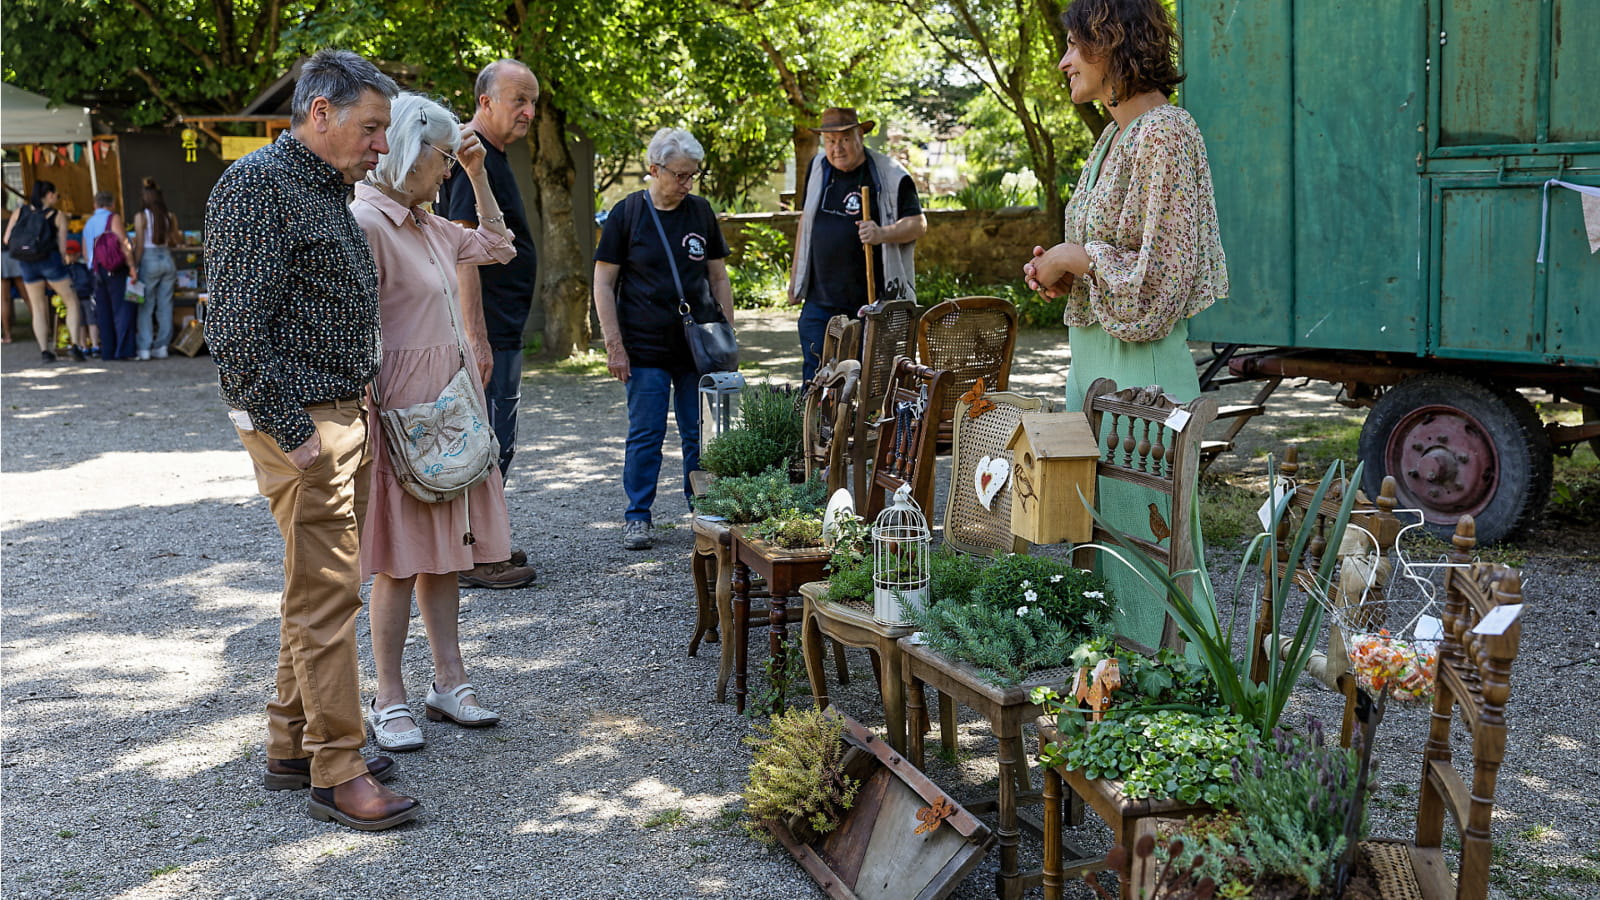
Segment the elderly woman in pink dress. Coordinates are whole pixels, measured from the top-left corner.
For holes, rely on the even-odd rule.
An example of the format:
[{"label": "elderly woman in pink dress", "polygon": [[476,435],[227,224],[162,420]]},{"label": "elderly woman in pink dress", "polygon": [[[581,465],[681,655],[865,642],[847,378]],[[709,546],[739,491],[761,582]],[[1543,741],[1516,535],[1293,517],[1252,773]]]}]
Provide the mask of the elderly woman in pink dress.
[{"label": "elderly woman in pink dress", "polygon": [[[385,410],[434,401],[465,360],[469,372],[479,372],[472,340],[458,340],[457,328],[463,320],[455,272],[457,264],[505,263],[515,256],[513,241],[489,186],[479,139],[446,109],[420,94],[403,94],[391,104],[390,151],[356,189],[351,211],[367,236],[378,269],[383,358],[376,384]],[[425,503],[406,493],[397,480],[383,439],[373,438],[373,478],[361,541],[362,572],[373,577],[370,617],[378,686],[368,717],[376,744],[387,751],[416,750],[424,745],[423,734],[409,705],[401,668],[414,590],[432,652],[434,679],[425,702],[428,718],[468,727],[494,726],[500,716],[480,705],[461,656],[457,626],[459,607],[457,573],[511,556],[508,515],[498,470],[462,497],[442,503]],[[422,209],[458,162],[470,180],[478,203],[479,228],[472,231]],[[476,543],[463,543],[468,531]]]}]

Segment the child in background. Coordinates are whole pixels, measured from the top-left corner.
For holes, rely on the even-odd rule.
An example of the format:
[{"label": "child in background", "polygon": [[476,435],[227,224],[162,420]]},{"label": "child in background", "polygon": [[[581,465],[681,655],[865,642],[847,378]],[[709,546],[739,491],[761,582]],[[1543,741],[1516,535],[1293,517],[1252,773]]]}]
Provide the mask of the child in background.
[{"label": "child in background", "polygon": [[88,356],[95,358],[100,358],[99,336],[92,276],[82,259],[82,245],[79,240],[69,239],[66,244],[65,266],[79,299],[81,313],[79,334],[72,336],[74,343],[85,348]]}]

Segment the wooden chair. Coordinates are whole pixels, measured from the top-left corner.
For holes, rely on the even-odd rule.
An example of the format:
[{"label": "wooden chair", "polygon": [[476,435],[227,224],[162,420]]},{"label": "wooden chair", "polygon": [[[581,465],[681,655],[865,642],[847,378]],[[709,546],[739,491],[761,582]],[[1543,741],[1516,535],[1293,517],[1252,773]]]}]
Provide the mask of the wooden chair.
[{"label": "wooden chair", "polygon": [[859,384],[860,363],[852,359],[842,359],[819,366],[809,387],[805,400],[803,452],[807,480],[819,472],[825,480],[829,495],[848,484],[848,461],[846,451],[856,413],[856,403]]},{"label": "wooden chair", "polygon": [[861,370],[857,413],[848,450],[852,472],[852,492],[859,503],[863,502],[870,478],[869,464],[876,452],[878,437],[878,414],[889,386],[892,367],[897,358],[915,359],[915,329],[922,310],[911,300],[881,301],[865,310],[863,322],[864,331],[860,354]]},{"label": "wooden chair", "polygon": [[976,416],[969,414],[974,405],[958,398],[955,406],[951,476],[944,516],[944,539],[946,546],[966,554],[987,556],[1004,553],[1027,552],[1027,542],[1015,537],[1011,529],[1011,500],[1013,492],[1008,486],[997,493],[987,509],[979,499],[975,475],[982,460],[987,457],[1013,462],[1013,455],[1006,445],[1024,413],[1043,409],[1042,399],[1005,392],[985,393],[983,399],[993,405]]},{"label": "wooden chair", "polygon": [[[934,445],[940,406],[938,398],[948,373],[932,371],[903,358],[897,359],[882,411],[884,422],[864,517],[870,523],[884,506],[884,493],[910,483],[913,500],[925,511],[932,509],[935,467]],[[916,630],[909,626],[886,625],[874,620],[872,602],[838,603],[827,600],[825,581],[801,586],[804,601],[802,647],[812,691],[819,708],[831,704],[823,668],[823,638],[848,646],[867,648],[872,657],[883,701],[888,742],[899,752],[905,751],[905,703],[898,662],[898,640]],[[898,410],[902,402],[921,407],[921,413],[909,416]]]},{"label": "wooden chair", "polygon": [[917,331],[918,360],[921,364],[952,373],[944,408],[947,413],[940,426],[940,447],[948,447],[953,437],[952,413],[957,398],[969,390],[980,377],[989,391],[1004,391],[1007,387],[1017,335],[1017,311],[1011,302],[995,297],[964,297],[944,301],[929,308],[919,320]]},{"label": "wooden chair", "polygon": [[[1216,415],[1216,399],[1206,396],[1181,404],[1156,386],[1119,389],[1112,379],[1095,379],[1085,396],[1084,410],[1103,450],[1096,467],[1098,479],[1125,482],[1154,489],[1171,498],[1167,539],[1155,543],[1132,536],[1134,542],[1174,574],[1192,568],[1194,561],[1191,509],[1196,500],[1203,432]],[[1046,900],[1060,900],[1066,876],[1105,867],[1103,858],[1063,859],[1061,851],[1063,829],[1081,818],[1080,802],[1087,802],[1120,838],[1135,834],[1153,818],[1173,813],[1179,806],[1130,800],[1122,794],[1119,783],[1085,778],[1049,768],[1044,772],[1045,854],[1042,878]],[[1175,623],[1167,616],[1162,633],[1161,645],[1180,650],[1183,643]],[[1099,550],[1084,545],[1074,550],[1073,565],[1089,568]],[[1180,432],[1165,426],[1177,409],[1189,416]],[[1111,545],[1109,534],[1096,524],[1091,542]],[[1118,643],[1150,654],[1154,651],[1121,638]],[[1053,728],[1040,728],[1040,740],[1047,743],[1053,736]],[[1132,897],[1125,884],[1123,898]],[[1097,492],[1097,506],[1104,496]],[[1070,780],[1072,791],[1063,789]]]},{"label": "wooden chair", "polygon": [[935,454],[938,422],[943,420],[950,374],[898,358],[893,367],[889,386],[879,412],[879,440],[873,459],[866,498],[856,497],[857,506],[865,520],[872,521],[886,504],[886,496],[905,484],[911,485],[912,497],[925,512],[931,509],[936,471]]},{"label": "wooden chair", "polygon": [[[1347,487],[1342,481],[1331,485],[1319,509],[1310,508],[1319,484],[1297,484],[1289,498],[1274,539],[1275,572],[1280,574],[1293,568],[1293,583],[1304,592],[1321,592],[1314,576],[1330,546],[1336,553],[1344,535],[1330,534]],[[1392,548],[1404,524],[1393,514],[1398,505],[1395,479],[1386,476],[1375,504],[1359,494],[1348,522],[1370,533],[1381,550]],[[1279,653],[1271,635],[1274,607],[1289,600],[1279,596],[1272,569],[1264,562],[1261,601],[1252,634],[1249,674],[1258,683],[1265,679],[1270,653]],[[1347,673],[1346,651],[1338,627],[1329,627],[1329,643],[1324,661],[1326,677],[1320,679],[1345,696],[1340,745],[1348,747],[1353,739],[1358,689],[1354,678]],[[1291,560],[1294,534],[1307,515],[1315,518],[1315,530],[1300,560]],[[1300,470],[1297,447],[1289,446],[1278,468],[1278,475],[1295,482]],[[1377,609],[1382,600],[1383,585],[1374,585],[1367,603]]]},{"label": "wooden chair", "polygon": [[823,343],[819,351],[819,367],[841,360],[860,360],[860,337],[862,324],[860,320],[844,315],[837,315],[829,319],[826,328]]},{"label": "wooden chair", "polygon": [[[1132,541],[1157,560],[1164,561],[1168,572],[1175,574],[1194,567],[1193,541],[1199,537],[1191,533],[1191,510],[1196,501],[1202,438],[1206,426],[1216,418],[1217,400],[1205,395],[1182,405],[1157,386],[1120,389],[1110,378],[1095,379],[1085,396],[1084,410],[1104,449],[1097,464],[1097,479],[1125,482],[1157,490],[1171,498],[1168,528],[1171,537],[1158,543],[1134,537]],[[1183,641],[1175,624],[1168,616],[1161,639],[1161,645],[1180,650]],[[1085,546],[1073,550],[1073,565],[1088,569],[1099,550]],[[1164,425],[1181,408],[1189,417],[1181,431],[1173,431]],[[1111,545],[1110,535],[1097,524],[1093,530],[1092,543]],[[1184,589],[1189,591],[1191,577],[1178,579]]]},{"label": "wooden chair", "polygon": [[[1427,900],[1482,900],[1487,896],[1492,852],[1491,823],[1498,772],[1503,762],[1507,738],[1504,710],[1510,692],[1509,674],[1520,648],[1521,620],[1515,620],[1499,635],[1471,633],[1496,607],[1523,604],[1520,572],[1502,564],[1470,563],[1470,553],[1476,544],[1474,519],[1463,514],[1454,535],[1451,562],[1457,565],[1446,574],[1444,621],[1429,736],[1425,747],[1415,837],[1410,843],[1372,841],[1364,844],[1389,900],[1419,896]],[[1471,786],[1452,764],[1450,729],[1457,716],[1470,736]],[[1459,877],[1452,879],[1441,845],[1446,812],[1452,816],[1460,845]],[[1409,861],[1410,884],[1390,884],[1382,876],[1394,870],[1384,862],[1395,858],[1401,848]]]}]

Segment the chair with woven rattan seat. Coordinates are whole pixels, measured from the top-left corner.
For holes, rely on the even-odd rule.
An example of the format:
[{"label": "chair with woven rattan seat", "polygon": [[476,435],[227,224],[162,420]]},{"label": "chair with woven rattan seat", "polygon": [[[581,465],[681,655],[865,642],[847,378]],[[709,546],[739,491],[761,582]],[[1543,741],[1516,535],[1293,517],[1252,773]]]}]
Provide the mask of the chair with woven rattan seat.
[{"label": "chair with woven rattan seat", "polygon": [[878,436],[878,414],[889,385],[894,363],[897,358],[916,359],[915,328],[922,311],[912,300],[879,301],[863,309],[863,333],[859,359],[862,365],[857,410],[848,451],[852,472],[852,492],[859,503],[866,494],[870,475],[870,463],[876,452]]},{"label": "chair with woven rattan seat", "polygon": [[917,360],[928,367],[950,371],[952,377],[946,389],[949,393],[945,404],[946,416],[940,424],[940,449],[949,448],[953,435],[952,413],[957,398],[968,391],[980,377],[989,391],[1003,391],[1007,389],[1016,341],[1018,318],[1015,306],[1003,298],[975,296],[947,300],[930,307],[920,318],[917,328]]},{"label": "chair with woven rattan seat", "polygon": [[840,359],[819,366],[806,393],[802,449],[807,480],[818,474],[825,480],[829,495],[848,484],[848,461],[846,450],[856,412],[857,393],[859,389],[860,363],[853,359]]},{"label": "chair with woven rattan seat", "polygon": [[[1520,649],[1521,617],[1510,617],[1483,633],[1473,633],[1497,608],[1524,604],[1520,572],[1505,565],[1469,562],[1475,543],[1475,522],[1464,514],[1458,523],[1445,582],[1443,628],[1428,738],[1424,750],[1415,834],[1411,842],[1364,841],[1363,845],[1386,900],[1482,900],[1487,896],[1493,847],[1491,828],[1497,778],[1504,758],[1508,729],[1503,714],[1510,690],[1510,669]],[[1470,737],[1471,784],[1466,781],[1452,763],[1451,728],[1457,716]],[[1452,878],[1441,844],[1447,811],[1452,819],[1460,845],[1458,877]]]}]

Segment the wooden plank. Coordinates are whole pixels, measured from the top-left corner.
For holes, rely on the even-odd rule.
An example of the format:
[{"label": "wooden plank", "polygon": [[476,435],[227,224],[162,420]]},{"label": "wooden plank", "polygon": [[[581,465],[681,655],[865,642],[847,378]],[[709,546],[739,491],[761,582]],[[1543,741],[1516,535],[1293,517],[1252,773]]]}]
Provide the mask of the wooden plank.
[{"label": "wooden plank", "polygon": [[846,884],[855,885],[870,844],[874,828],[894,777],[887,769],[878,769],[860,788],[852,808],[852,815],[825,838],[818,852]]},{"label": "wooden plank", "polygon": [[1456,897],[1456,885],[1440,848],[1420,848],[1413,845],[1407,846],[1418,887],[1425,898],[1444,900]]},{"label": "wooden plank", "polygon": [[914,833],[920,824],[916,813],[927,806],[922,797],[897,780],[890,788],[871,834],[871,840],[853,888],[863,900],[888,900],[905,897],[908,887],[920,888],[929,877],[929,869],[935,873],[965,845],[967,839],[942,823],[936,828],[922,834]]},{"label": "wooden plank", "polygon": [[1443,796],[1447,809],[1454,817],[1458,827],[1464,828],[1468,821],[1467,817],[1470,804],[1470,791],[1461,776],[1447,760],[1431,760],[1428,764],[1427,778],[1434,783]]},{"label": "wooden plank", "polygon": [[778,839],[832,900],[861,900],[851,888],[846,885],[829,869],[824,861],[807,845],[800,843],[783,823],[773,820],[763,823]]}]

